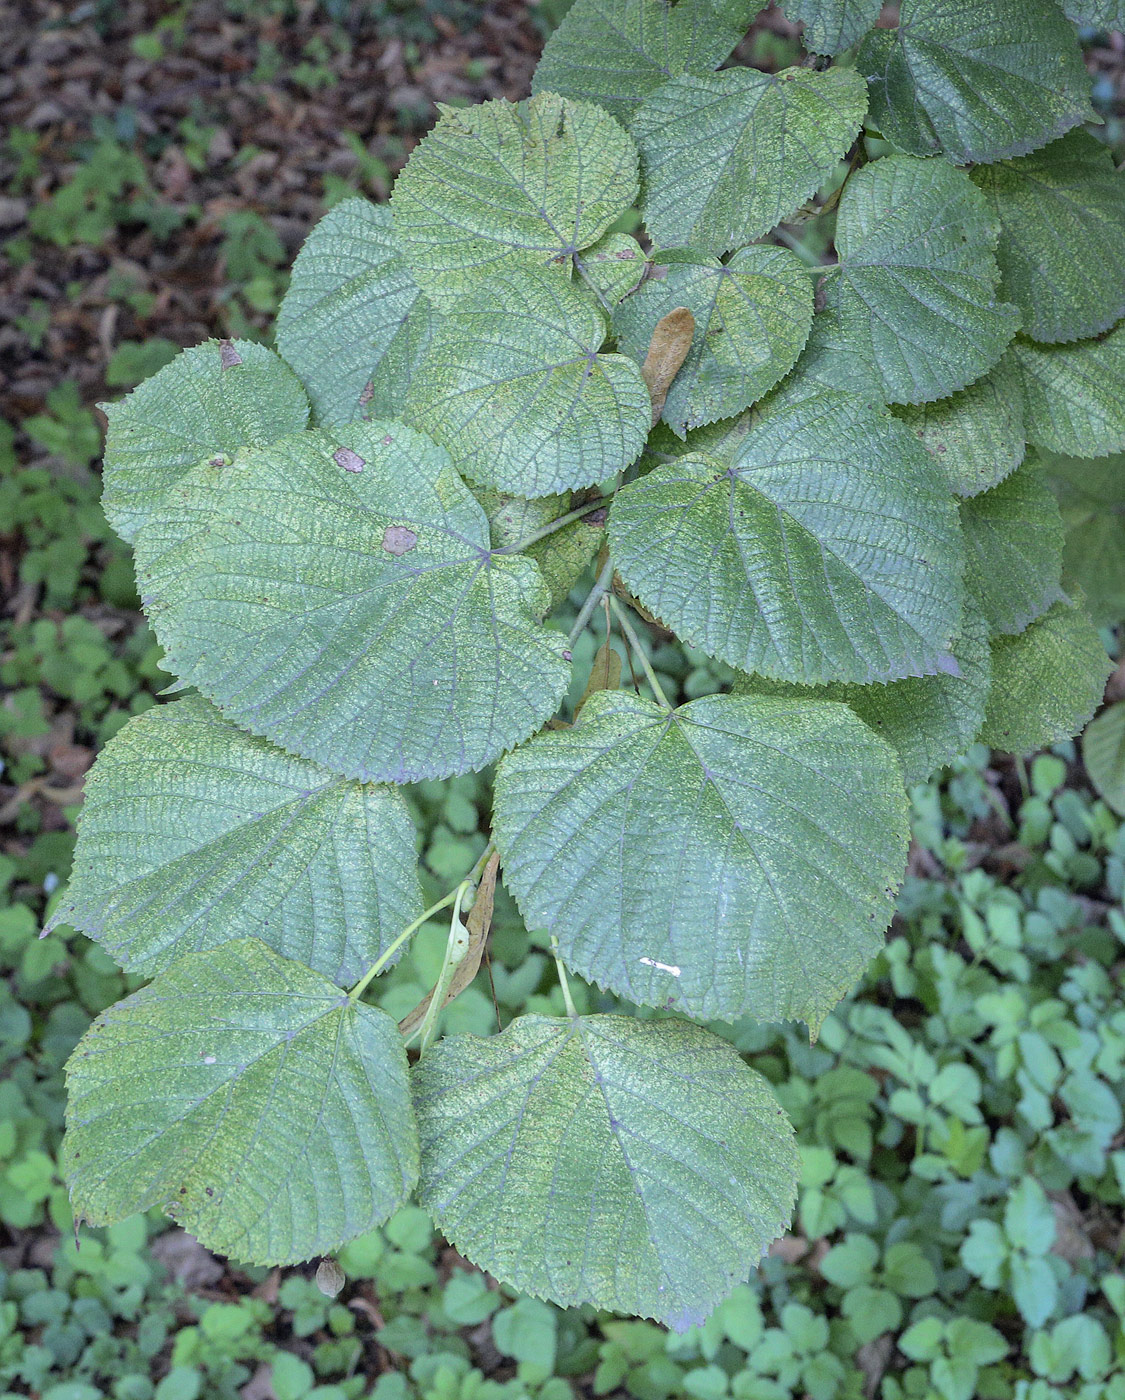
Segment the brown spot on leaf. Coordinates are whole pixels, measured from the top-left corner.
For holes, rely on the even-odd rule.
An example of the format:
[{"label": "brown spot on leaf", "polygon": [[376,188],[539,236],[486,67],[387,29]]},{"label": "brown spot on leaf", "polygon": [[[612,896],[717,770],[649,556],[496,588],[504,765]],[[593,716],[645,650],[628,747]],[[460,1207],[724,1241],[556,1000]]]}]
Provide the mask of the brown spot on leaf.
[{"label": "brown spot on leaf", "polygon": [[365,459],[348,447],[340,447],[333,454],[334,461],[347,472],[360,473],[366,464]]},{"label": "brown spot on leaf", "polygon": [[399,558],[414,548],[417,542],[417,536],[415,532],[404,526],[392,525],[385,528],[382,542],[384,550]]},{"label": "brown spot on leaf", "polygon": [[230,339],[221,339],[220,344],[220,362],[222,370],[226,370],[242,365],[244,361]]},{"label": "brown spot on leaf", "polygon": [[374,386],[372,381],[368,379],[362,391],[358,401],[360,406],[365,406],[370,403],[374,395]]}]

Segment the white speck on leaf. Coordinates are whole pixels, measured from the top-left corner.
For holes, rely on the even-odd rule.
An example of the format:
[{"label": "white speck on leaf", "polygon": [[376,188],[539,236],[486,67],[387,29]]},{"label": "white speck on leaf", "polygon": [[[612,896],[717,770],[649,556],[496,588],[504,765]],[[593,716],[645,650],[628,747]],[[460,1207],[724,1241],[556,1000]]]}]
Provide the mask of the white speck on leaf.
[{"label": "white speck on leaf", "polygon": [[647,957],[641,957],[639,960],[641,964],[666,972],[675,977],[681,977],[682,970],[679,966],[666,964],[657,960]]}]

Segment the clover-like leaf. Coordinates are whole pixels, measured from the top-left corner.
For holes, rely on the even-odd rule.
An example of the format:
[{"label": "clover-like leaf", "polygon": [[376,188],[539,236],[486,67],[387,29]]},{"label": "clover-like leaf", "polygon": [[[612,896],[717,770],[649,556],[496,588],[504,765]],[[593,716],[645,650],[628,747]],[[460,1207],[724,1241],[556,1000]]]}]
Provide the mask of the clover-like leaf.
[{"label": "clover-like leaf", "polygon": [[248,938],[179,959],[151,984],[99,1015],[67,1064],[68,1109],[63,1167],[76,1217],[101,1226],[157,1205],[210,1249],[249,1263],[289,1264],[322,1255],[381,1223],[406,1200],[417,1179],[418,1151],[403,1045],[395,1022],[382,1010],[352,1001],[326,978]]},{"label": "clover-like leaf", "polygon": [[651,419],[650,396],[636,365],[623,355],[598,353],[608,331],[604,315],[582,292],[550,272],[537,269],[499,270],[449,312],[412,384],[406,416],[450,452],[459,471],[476,482],[533,498],[593,484],[629,465],[643,450]]},{"label": "clover-like leaf", "polygon": [[1125,183],[1115,170],[1112,151],[1085,131],[1075,131],[1037,152],[1011,161],[976,167],[971,173],[1001,228],[997,257],[1002,275],[1000,292],[1020,308],[1024,333],[1039,342],[1069,341],[1100,334],[1125,314]]},{"label": "clover-like leaf", "polygon": [[937,457],[949,480],[952,491],[961,496],[972,496],[997,485],[1020,465],[1026,451],[1021,386],[1009,359],[1005,356],[988,374],[946,399],[920,405],[901,405],[894,409],[895,415],[908,425],[922,443]]},{"label": "clover-like leaf", "polygon": [[103,470],[103,510],[120,537],[132,544],[138,531],[159,509],[171,486],[205,456],[230,456],[245,447],[265,446],[285,435],[303,430],[309,419],[309,402],[298,378],[279,356],[253,341],[212,340],[185,350],[118,403],[100,405],[109,422]]},{"label": "clover-like leaf", "polygon": [[802,43],[809,52],[819,54],[836,54],[858,42],[875,24],[881,10],[881,0],[783,0],[783,9],[791,20],[803,23]]},{"label": "clover-like leaf", "polygon": [[948,667],[948,647],[959,629],[963,552],[955,506],[938,463],[900,422],[845,395],[828,393],[764,413],[761,422],[727,441],[725,459],[694,452],[661,466],[620,491],[611,509],[609,529],[613,557],[629,589],[682,638],[740,669],[804,683],[888,680]]},{"label": "clover-like leaf", "polygon": [[590,103],[570,101],[550,92],[516,105],[499,99],[465,109],[442,107],[439,122],[418,145],[394,185],[391,201],[395,231],[415,279],[442,312],[475,285],[507,267],[561,265],[560,279],[574,254],[598,241],[621,212],[631,206],[638,189],[637,153],[631,138],[611,115]]},{"label": "clover-like leaf", "polygon": [[813,317],[813,286],[807,270],[787,249],[757,245],[740,250],[725,264],[713,259],[669,261],[665,278],[649,281],[617,308],[613,322],[621,351],[643,365],[657,323],[675,307],[686,307],[694,313],[695,331],[691,348],[667,394],[662,419],[682,436],[688,429],[734,415],[761,397],[791,369],[807,340]]},{"label": "clover-like leaf", "polygon": [[642,204],[646,227],[655,241],[666,247],[686,246],[717,255],[750,242],[790,216],[834,170],[857,136],[867,106],[863,80],[853,69],[835,68],[823,72],[791,67],[774,76],[743,67],[712,74],[685,73],[656,89],[638,108],[630,126],[641,152],[644,182]]},{"label": "clover-like leaf", "polygon": [[1063,548],[1063,525],[1058,506],[1039,465],[1031,459],[999,485],[962,503],[961,518],[966,550],[966,585],[993,632],[1016,634],[1064,597],[1059,583]]},{"label": "clover-like leaf", "polygon": [[846,704],[871,728],[894,748],[900,759],[907,785],[919,782],[969,749],[983,722],[992,673],[987,624],[976,611],[967,606],[960,633],[950,648],[958,672],[907,678],[887,684],[856,685],[835,682],[814,689],[758,677],[736,677],[731,693],[835,700]]},{"label": "clover-like leaf", "polygon": [[588,99],[627,123],[639,103],[655,88],[686,70],[694,72],[716,69],[741,40],[760,3],[724,0],[618,0],[575,0],[557,29],[547,40],[532,82],[532,92],[556,92],[570,98]]},{"label": "clover-like leaf", "polygon": [[403,405],[410,377],[431,336],[432,311],[408,272],[392,230],[390,209],[353,197],[334,206],[312,230],[295,261],[289,286],[278,310],[277,347],[305,385],[319,426],[332,426],[361,418],[382,418],[396,415]]},{"label": "clover-like leaf", "polygon": [[679,1331],[702,1321],[755,1267],[768,1245],[788,1225],[800,1169],[791,1129],[766,1080],[747,1066],[729,1044],[703,1028],[679,1019],[641,1020],[615,1015],[592,1015],[564,1020],[526,1014],[491,1039],[460,1035],[442,1041],[412,1073],[423,1157],[420,1197],[455,1248],[503,1282],[568,1307],[581,1303],[654,1318]]},{"label": "clover-like leaf", "polygon": [[1101,625],[1113,625],[1125,617],[1125,481],[1125,454],[1093,461],[1048,455],[1044,460],[1052,486],[1058,498],[1066,532],[1063,560],[1065,575],[1076,580],[1084,592],[1091,616]]},{"label": "clover-like leaf", "polygon": [[532,560],[491,554],[487,518],[441,448],[399,422],[358,423],[289,437],[224,469],[204,464],[177,487],[171,508],[137,537],[138,582],[172,670],[214,700],[235,722],[345,776],[368,781],[407,781],[481,768],[541,725],[555,711],[569,680],[564,637],[538,624],[550,599]]},{"label": "clover-like leaf", "polygon": [[1086,610],[1078,603],[1061,601],[1017,636],[998,636],[992,643],[993,684],[979,740],[995,748],[1014,753],[1027,753],[1071,737],[1081,731],[1100,704],[1112,665],[1099,635]]},{"label": "clover-like leaf", "polygon": [[126,970],[153,974],[184,953],[209,949],[249,935],[343,986],[352,985],[421,911],[413,825],[402,796],[393,789],[348,781],[242,731],[197,694],[134,717],[104,748],[87,783],[74,868],[66,894],[51,922],[68,922],[99,942]]},{"label": "clover-like leaf", "polygon": [[999,360],[1019,324],[1016,308],[997,300],[996,230],[983,198],[966,174],[941,161],[923,161],[910,156],[888,156],[862,168],[849,180],[840,204],[835,238],[841,267],[828,292],[828,305],[836,311],[843,337],[842,354],[856,353],[874,366],[887,402],[916,403],[945,397],[983,374]]},{"label": "clover-like leaf", "polygon": [[1054,0],[991,0],[987,7],[967,5],[955,0],[902,0],[897,31],[875,31],[862,43],[855,62],[871,85],[871,122],[885,137],[915,156],[943,153],[957,164],[994,161],[1034,151],[1083,121],[1098,119],[1089,104],[1090,82],[1076,37]]},{"label": "clover-like leaf", "polygon": [[1033,445],[1067,456],[1100,457],[1125,450],[1125,321],[1103,337],[1061,345],[1038,345],[1019,336],[1008,353],[1022,387],[1026,436]]},{"label": "clover-like leaf", "polygon": [[701,1018],[804,1019],[815,1029],[881,945],[904,866],[907,832],[902,771],[892,750],[844,705],[824,700],[708,696],[671,711],[624,691],[591,695],[572,729],[544,732],[502,760],[495,783],[494,830],[505,873],[528,927],[548,930],[567,964],[584,977],[642,1004],[673,1007]]}]

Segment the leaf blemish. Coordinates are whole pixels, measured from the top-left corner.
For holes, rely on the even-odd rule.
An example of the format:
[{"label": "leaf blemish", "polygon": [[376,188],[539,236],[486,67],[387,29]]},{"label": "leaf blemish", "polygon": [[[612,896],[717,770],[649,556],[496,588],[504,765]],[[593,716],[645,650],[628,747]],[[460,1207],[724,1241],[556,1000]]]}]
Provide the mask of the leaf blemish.
[{"label": "leaf blemish", "polygon": [[365,459],[348,447],[340,447],[333,454],[334,461],[347,472],[360,473],[366,464]]},{"label": "leaf blemish", "polygon": [[641,964],[650,967],[666,972],[677,978],[682,975],[682,970],[679,966],[666,964],[646,956],[639,959]]},{"label": "leaf blemish", "polygon": [[384,550],[397,557],[401,557],[414,548],[417,542],[417,534],[405,526],[395,525],[385,527],[382,543]]},{"label": "leaf blemish", "polygon": [[230,339],[221,339],[220,344],[220,364],[221,370],[228,370],[243,364],[242,358]]}]

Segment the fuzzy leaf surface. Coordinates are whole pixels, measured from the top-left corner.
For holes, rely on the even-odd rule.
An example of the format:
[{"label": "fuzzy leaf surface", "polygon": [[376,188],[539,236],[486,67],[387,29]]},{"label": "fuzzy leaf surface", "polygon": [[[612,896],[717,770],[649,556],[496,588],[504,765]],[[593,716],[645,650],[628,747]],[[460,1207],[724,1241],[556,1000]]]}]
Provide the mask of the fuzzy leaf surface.
[{"label": "fuzzy leaf surface", "polygon": [[641,1004],[673,1008],[699,1018],[803,1019],[816,1028],[881,945],[906,857],[906,824],[902,772],[894,752],[845,706],[830,701],[708,696],[671,711],[624,691],[592,695],[573,729],[543,732],[504,759],[497,773],[493,826],[505,873],[528,926],[556,935],[562,957],[578,974]]},{"label": "fuzzy leaf surface", "polygon": [[809,52],[819,54],[836,54],[858,42],[875,24],[881,10],[881,0],[785,0],[783,7],[788,19],[805,24],[801,39],[803,45]]},{"label": "fuzzy leaf surface", "polygon": [[1006,752],[1027,753],[1079,734],[1100,704],[1112,665],[1096,628],[1084,608],[1077,603],[1059,602],[1018,636],[999,636],[992,643],[993,684],[979,741]]},{"label": "fuzzy leaf surface", "polygon": [[1116,172],[1111,150],[1087,132],[1078,130],[1028,156],[973,169],[972,178],[984,194],[1001,230],[996,257],[1002,272],[1001,293],[1020,308],[1024,334],[1039,342],[1065,342],[1103,333],[1125,314],[1125,182]]},{"label": "fuzzy leaf surface", "polygon": [[607,335],[606,317],[583,293],[546,269],[502,269],[455,307],[443,321],[411,387],[406,416],[451,453],[459,471],[475,482],[534,498],[596,483],[631,463],[643,449],[650,424],[650,398],[637,366],[623,355],[598,353]]},{"label": "fuzzy leaf surface", "polygon": [[646,268],[646,256],[636,239],[627,234],[615,232],[607,235],[574,257],[575,266],[583,278],[610,307],[615,305],[635,290],[644,276]]},{"label": "fuzzy leaf surface", "polygon": [[939,669],[959,626],[963,551],[955,505],[938,464],[901,423],[843,394],[825,394],[765,413],[758,424],[726,445],[726,460],[695,452],[657,468],[620,491],[610,511],[609,531],[613,558],[631,591],[682,638],[739,669],[803,683],[888,680]]},{"label": "fuzzy leaf surface", "polygon": [[400,411],[411,375],[431,336],[433,313],[409,273],[393,233],[389,208],[355,197],[338,203],[315,225],[294,262],[290,284],[277,313],[277,342],[280,352],[304,382],[319,426],[332,426],[358,419],[392,417]]},{"label": "fuzzy leaf surface", "polygon": [[124,541],[132,544],[139,529],[157,513],[170,488],[204,457],[236,454],[242,448],[268,445],[282,436],[303,430],[309,419],[309,402],[298,378],[279,356],[257,342],[211,340],[186,350],[117,403],[101,405],[109,421],[103,470],[103,508],[110,523]]},{"label": "fuzzy leaf surface", "polygon": [[413,1080],[424,1157],[420,1198],[455,1247],[504,1282],[567,1307],[581,1303],[651,1317],[679,1331],[703,1320],[753,1269],[773,1238],[787,1226],[800,1168],[791,1129],[764,1078],[746,1065],[728,1043],[689,1021],[597,1015],[560,1019],[525,1014],[495,1037],[456,1036],[443,1041],[414,1069]]},{"label": "fuzzy leaf surface", "polygon": [[864,722],[894,748],[899,757],[907,785],[923,781],[938,768],[967,751],[983,723],[991,676],[991,661],[987,626],[977,612],[967,608],[960,633],[950,648],[960,674],[941,674],[912,677],[886,684],[859,685],[838,683],[812,688],[768,680],[759,676],[735,678],[732,694],[758,694],[796,698],[822,698],[846,703]]},{"label": "fuzzy leaf surface", "polygon": [[611,115],[590,103],[570,101],[550,92],[515,105],[500,98],[465,109],[442,107],[440,120],[416,147],[394,185],[391,201],[395,231],[415,279],[441,312],[446,310],[475,284],[512,265],[542,267],[561,261],[566,270],[574,253],[597,242],[621,212],[632,204],[638,189],[637,151],[630,137]]},{"label": "fuzzy leaf surface", "polygon": [[822,73],[794,67],[772,76],[744,67],[711,74],[683,74],[655,90],[635,113],[630,128],[641,151],[644,182],[642,208],[646,226],[654,241],[665,247],[687,246],[716,255],[751,242],[793,213],[833,171],[858,134],[867,105],[863,80],[855,71],[836,67]]},{"label": "fuzzy leaf surface", "polygon": [[1023,392],[1025,426],[1029,442],[1048,451],[1074,457],[1100,457],[1125,450],[1125,322],[1101,338],[1057,346],[1038,345],[1019,337],[1009,352]]},{"label": "fuzzy leaf surface", "polygon": [[695,72],[715,69],[727,57],[745,33],[759,4],[725,3],[720,0],[680,0],[672,6],[664,0],[575,0],[555,32],[548,38],[532,81],[532,93],[552,92],[593,102],[627,123],[638,105],[652,90],[688,69]]},{"label": "fuzzy leaf surface", "polygon": [[1012,634],[1021,632],[1064,596],[1060,587],[1064,527],[1056,500],[1038,463],[1029,460],[998,486],[961,504],[961,518],[966,547],[966,585],[993,632]]},{"label": "fuzzy leaf surface", "polygon": [[1088,608],[1098,625],[1113,625],[1125,617],[1125,497],[1125,455],[1093,460],[1047,456],[1044,462],[1059,502],[1066,531],[1064,566],[1066,576],[1076,580],[1086,595]]},{"label": "fuzzy leaf surface", "polygon": [[[539,540],[522,551],[537,564],[550,593],[549,612],[560,606],[601,547],[605,536],[605,511],[604,507]],[[476,488],[474,493],[488,516],[492,548],[498,550],[518,544],[537,530],[556,520],[581,504],[581,499],[567,494],[530,499],[494,491],[488,488]]]},{"label": "fuzzy leaf surface", "polygon": [[941,161],[923,161],[910,156],[888,156],[862,168],[850,179],[840,202],[836,238],[841,270],[828,290],[828,305],[836,311],[844,339],[844,354],[854,353],[873,364],[887,402],[916,403],[943,398],[982,375],[999,360],[1019,324],[1016,308],[997,300],[996,231],[983,198],[966,174]]},{"label": "fuzzy leaf surface", "polygon": [[958,164],[996,161],[1035,150],[1082,122],[1097,119],[1089,104],[1090,81],[1075,34],[1054,0],[994,0],[986,7],[967,5],[958,0],[903,0],[897,31],[875,31],[862,44],[855,61],[871,85],[871,122],[885,137],[909,153],[923,157],[941,152]]},{"label": "fuzzy leaf surface", "polygon": [[53,922],[67,921],[97,941],[127,970],[152,975],[185,953],[213,948],[249,935],[344,987],[354,984],[401,930],[421,912],[413,825],[402,796],[393,789],[345,780],[238,728],[199,695],[192,695],[136,716],[106,745],[88,779],[72,878]]},{"label": "fuzzy leaf surface", "polygon": [[725,265],[716,259],[669,263],[665,278],[649,281],[616,309],[613,322],[621,352],[643,365],[656,324],[673,309],[682,305],[692,311],[696,325],[692,347],[669,390],[661,416],[681,437],[691,428],[737,414],[774,386],[792,367],[806,342],[813,318],[813,283],[800,261],[786,249],[758,245],[739,250]]},{"label": "fuzzy leaf surface", "polygon": [[569,680],[563,637],[538,623],[550,599],[536,565],[529,558],[492,556],[487,517],[440,447],[399,422],[354,424],[296,435],[219,470],[205,464],[180,484],[172,511],[137,538],[138,581],[172,669],[208,696],[235,722],[343,775],[366,781],[409,781],[481,768],[541,725],[555,711]]},{"label": "fuzzy leaf surface", "polygon": [[210,1249],[245,1262],[287,1264],[322,1255],[383,1222],[407,1198],[417,1179],[418,1150],[402,1042],[394,1021],[381,1009],[354,1003],[326,978],[273,952],[253,938],[180,959],[149,985],[99,1015],[67,1065],[68,1109],[63,1165],[77,1219],[103,1225],[157,1205]]},{"label": "fuzzy leaf surface", "polygon": [[902,405],[895,408],[895,416],[901,419],[939,460],[949,480],[951,488],[958,496],[974,496],[995,486],[1016,469],[1024,458],[1026,448],[1021,387],[1010,361],[1006,356],[987,375],[947,398],[923,405]]}]

